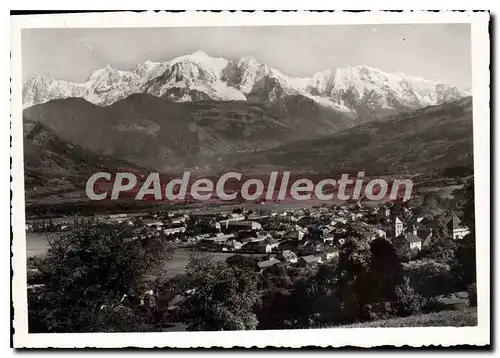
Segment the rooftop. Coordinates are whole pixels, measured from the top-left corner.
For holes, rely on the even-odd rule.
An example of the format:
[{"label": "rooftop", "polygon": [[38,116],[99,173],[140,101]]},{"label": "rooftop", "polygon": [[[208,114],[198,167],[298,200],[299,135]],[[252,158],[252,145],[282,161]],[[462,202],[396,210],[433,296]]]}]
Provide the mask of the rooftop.
[{"label": "rooftop", "polygon": [[419,242],[423,241],[417,236],[412,234],[405,234],[405,238],[408,243],[412,243]]},{"label": "rooftop", "polygon": [[314,255],[306,255],[308,256],[303,256],[301,257],[304,261],[308,263],[312,263],[317,261],[317,257]]},{"label": "rooftop", "polygon": [[272,259],[264,261],[262,261],[258,263],[257,264],[260,269],[265,268],[273,266],[276,264],[280,263],[280,261],[274,258],[272,258]]},{"label": "rooftop", "polygon": [[461,220],[455,215],[454,215],[447,224],[447,228],[453,230],[463,228],[463,226]]}]

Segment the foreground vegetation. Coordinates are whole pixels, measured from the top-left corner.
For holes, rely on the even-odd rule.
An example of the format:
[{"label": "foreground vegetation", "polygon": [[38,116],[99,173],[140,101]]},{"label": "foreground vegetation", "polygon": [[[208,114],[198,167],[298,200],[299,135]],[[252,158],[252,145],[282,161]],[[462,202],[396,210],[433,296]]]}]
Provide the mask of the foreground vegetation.
[{"label": "foreground vegetation", "polygon": [[341,326],[345,328],[356,328],[379,327],[415,327],[438,326],[451,326],[455,327],[470,326],[477,326],[477,308],[470,308],[464,311],[444,311],[399,318],[395,318],[386,320],[380,320]]}]

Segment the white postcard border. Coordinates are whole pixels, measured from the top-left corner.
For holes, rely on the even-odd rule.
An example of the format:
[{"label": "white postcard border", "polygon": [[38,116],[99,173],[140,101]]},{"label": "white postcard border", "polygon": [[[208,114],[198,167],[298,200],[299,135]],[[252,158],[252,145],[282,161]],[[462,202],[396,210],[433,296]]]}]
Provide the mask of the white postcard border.
[{"label": "white postcard border", "polygon": [[[253,347],[349,346],[370,347],[383,345],[406,346],[419,346],[436,345],[447,346],[460,344],[483,345],[490,343],[490,174],[489,44],[488,27],[489,14],[484,12],[400,12],[373,12],[359,13],[340,12],[328,13],[307,12],[279,13],[226,13],[197,12],[175,13],[113,13],[18,16],[11,19],[11,76],[12,192],[12,229],[14,233],[12,267],[14,272],[12,284],[12,295],[14,307],[14,347],[21,347]],[[192,26],[253,26],[379,24],[385,23],[471,23],[473,91],[474,152],[478,306],[478,327],[360,328],[343,328],[271,331],[189,332],[151,333],[88,333],[66,334],[28,334],[27,329],[26,253],[22,129],[21,28],[96,27],[143,27]]]}]

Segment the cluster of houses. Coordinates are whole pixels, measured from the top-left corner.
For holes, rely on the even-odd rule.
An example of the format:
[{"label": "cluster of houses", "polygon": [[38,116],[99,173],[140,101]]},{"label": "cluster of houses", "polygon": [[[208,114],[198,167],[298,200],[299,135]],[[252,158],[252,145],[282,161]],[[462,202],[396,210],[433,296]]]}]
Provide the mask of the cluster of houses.
[{"label": "cluster of houses", "polygon": [[299,256],[294,252],[290,250],[283,250],[277,254],[271,254],[268,258],[257,263],[259,270],[262,271],[276,265],[283,266],[295,265],[300,267],[313,266],[330,262],[338,257],[340,253],[339,248],[331,247],[314,254],[308,254],[303,256]]},{"label": "cluster of houses", "polygon": [[[347,237],[346,223],[357,222],[365,226],[370,240],[381,237],[386,239],[403,238],[412,251],[419,251],[430,242],[433,231],[433,223],[413,214],[410,208],[400,203],[375,206],[365,206],[358,202],[354,205],[344,206],[301,208],[279,211],[263,211],[253,212],[238,208],[228,212],[216,210],[182,210],[144,214],[114,214],[101,217],[101,220],[142,228],[147,227],[153,233],[173,242],[195,247],[201,250],[216,252],[228,252],[265,255],[269,258],[259,263],[259,267],[263,269],[279,264],[315,265],[329,262],[337,257]],[[447,226],[449,236],[455,239],[462,239],[470,231],[453,215]],[[71,222],[59,226],[66,228],[71,227]],[[79,221],[73,218],[74,224]]]},{"label": "cluster of houses", "polygon": [[[431,241],[434,223],[412,213],[412,209],[401,203],[395,203],[376,206],[367,206],[357,203],[354,205],[344,206],[301,208],[279,211],[246,211],[240,208],[227,212],[212,210],[200,211],[196,210],[165,214],[158,214],[142,219],[141,223],[156,230],[170,240],[192,246],[205,251],[264,255],[267,259],[260,262],[258,266],[263,269],[277,265],[295,265],[310,266],[327,263],[338,257],[342,246],[349,235],[346,229],[349,223],[356,222],[366,227],[367,239],[372,240],[379,237],[387,239],[402,238],[412,252],[419,251]],[[449,236],[455,239],[461,239],[470,232],[454,215],[447,225]]]}]

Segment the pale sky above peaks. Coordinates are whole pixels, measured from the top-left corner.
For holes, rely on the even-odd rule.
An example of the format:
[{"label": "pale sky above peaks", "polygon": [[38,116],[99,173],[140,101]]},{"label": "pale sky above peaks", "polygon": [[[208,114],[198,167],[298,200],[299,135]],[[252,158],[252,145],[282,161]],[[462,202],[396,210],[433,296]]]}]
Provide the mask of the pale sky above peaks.
[{"label": "pale sky above peaks", "polygon": [[132,69],[145,60],[164,61],[201,50],[212,56],[233,60],[248,55],[255,57],[258,61],[292,76],[307,77],[320,70],[340,68],[356,65],[367,65],[388,72],[401,73],[466,88],[471,86],[471,37],[469,24],[408,24],[398,25],[352,25],[318,26],[248,27],[125,28],[89,29],[24,29],[22,34],[23,80],[39,75],[83,83],[92,72],[108,64],[119,69]]}]

